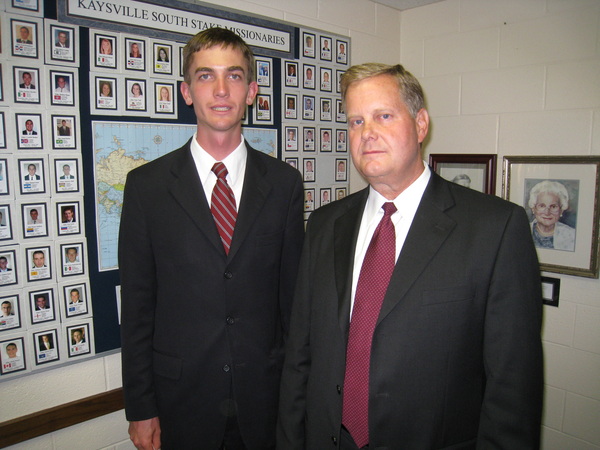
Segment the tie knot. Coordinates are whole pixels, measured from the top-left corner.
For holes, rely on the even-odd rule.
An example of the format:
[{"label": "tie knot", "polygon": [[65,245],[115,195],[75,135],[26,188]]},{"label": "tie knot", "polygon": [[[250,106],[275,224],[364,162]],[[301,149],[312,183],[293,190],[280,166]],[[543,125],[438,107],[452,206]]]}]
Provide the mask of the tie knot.
[{"label": "tie knot", "polygon": [[384,217],[387,216],[389,217],[397,211],[397,209],[393,202],[387,202],[383,204],[382,207],[384,211]]},{"label": "tie knot", "polygon": [[226,166],[221,162],[216,162],[213,166],[211,170],[216,175],[218,179],[225,179],[228,173]]}]

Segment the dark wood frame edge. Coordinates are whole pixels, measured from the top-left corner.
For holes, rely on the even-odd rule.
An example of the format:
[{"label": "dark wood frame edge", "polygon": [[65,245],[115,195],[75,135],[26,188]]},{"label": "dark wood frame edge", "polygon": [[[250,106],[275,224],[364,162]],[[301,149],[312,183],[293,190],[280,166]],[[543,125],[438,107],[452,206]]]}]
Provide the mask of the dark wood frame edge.
[{"label": "dark wood frame edge", "polygon": [[98,394],[24,416],[0,423],[0,448],[2,448],[22,442],[108,414],[124,408],[122,388],[112,390]]}]

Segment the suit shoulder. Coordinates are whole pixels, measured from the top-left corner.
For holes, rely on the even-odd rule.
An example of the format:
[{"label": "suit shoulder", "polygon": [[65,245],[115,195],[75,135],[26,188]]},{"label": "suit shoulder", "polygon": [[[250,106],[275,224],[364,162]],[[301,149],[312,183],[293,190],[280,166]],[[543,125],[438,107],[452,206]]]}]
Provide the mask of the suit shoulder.
[{"label": "suit shoulder", "polygon": [[168,153],[131,170],[128,176],[135,177],[145,177],[157,175],[167,170],[167,172],[175,161],[185,156],[185,152],[189,151],[189,147],[186,143],[185,145]]}]

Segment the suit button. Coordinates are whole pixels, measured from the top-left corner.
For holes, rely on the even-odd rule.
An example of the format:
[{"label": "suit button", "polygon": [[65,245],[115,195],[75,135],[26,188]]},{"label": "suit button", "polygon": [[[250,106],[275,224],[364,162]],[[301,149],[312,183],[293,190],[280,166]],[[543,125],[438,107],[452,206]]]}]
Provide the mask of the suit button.
[{"label": "suit button", "polygon": [[232,317],[227,317],[226,320],[227,324],[232,325],[235,323],[235,319]]},{"label": "suit button", "polygon": [[227,279],[231,279],[233,276],[234,275],[230,272],[228,271],[224,273],[224,277]]},{"label": "suit button", "polygon": [[335,447],[336,445],[337,447],[337,440],[336,436],[331,436],[332,441]]},{"label": "suit button", "polygon": [[228,365],[224,365],[223,367],[223,371],[225,372],[229,372],[230,370],[230,366]]},{"label": "suit button", "polygon": [[337,385],[336,387],[338,394],[342,394],[341,393],[342,390],[340,385]]}]

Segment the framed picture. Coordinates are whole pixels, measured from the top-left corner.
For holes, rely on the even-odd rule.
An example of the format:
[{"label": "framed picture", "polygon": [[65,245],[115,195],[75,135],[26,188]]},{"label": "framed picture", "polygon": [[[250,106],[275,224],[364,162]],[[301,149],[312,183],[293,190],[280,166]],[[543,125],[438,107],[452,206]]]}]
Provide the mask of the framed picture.
[{"label": "framed picture", "polygon": [[0,374],[5,375],[16,372],[26,370],[26,365],[24,341],[23,337],[15,337],[10,339],[0,342]]},{"label": "framed picture", "polygon": [[15,113],[15,119],[17,127],[17,149],[43,149],[43,143],[42,114],[29,114]]},{"label": "framed picture", "polygon": [[285,61],[285,87],[298,87],[298,63],[293,61]]},{"label": "framed picture", "polygon": [[96,76],[95,79],[95,108],[99,110],[118,110],[117,93],[117,79],[108,77]]},{"label": "framed picture", "polygon": [[254,111],[254,120],[258,122],[268,122],[272,121],[272,103],[271,94],[257,94]]},{"label": "framed picture", "polygon": [[20,328],[21,327],[19,295],[17,294],[0,297],[0,331]]},{"label": "framed picture", "polygon": [[543,304],[558,307],[560,292],[560,279],[542,276],[541,278],[542,288],[542,294]]},{"label": "framed picture", "polygon": [[496,164],[497,156],[494,154],[431,154],[429,157],[429,163],[433,170],[443,178],[450,181],[486,194],[495,195],[496,183]]},{"label": "framed picture", "polygon": [[[7,149],[6,128],[5,115],[3,111],[0,111],[0,149]],[[1,82],[0,84],[0,89],[1,87]]]},{"label": "framed picture", "polygon": [[256,79],[258,85],[264,87],[268,88],[272,87],[272,60],[267,58],[260,57],[256,57],[255,60]]},{"label": "framed picture", "polygon": [[67,318],[83,315],[89,313],[88,303],[87,287],[85,283],[67,285],[63,286],[64,311]]},{"label": "framed picture", "polygon": [[346,123],[347,119],[346,116],[341,99],[336,99],[336,122],[341,123]]},{"label": "framed picture", "polygon": [[335,181],[347,181],[347,159],[336,159],[335,162]]},{"label": "framed picture", "polygon": [[94,44],[93,54],[94,56],[94,66],[98,68],[113,69],[117,69],[117,63],[118,39],[116,35],[105,34],[103,33],[93,32],[91,40]]},{"label": "framed picture", "polygon": [[332,150],[332,130],[329,128],[321,128],[320,131],[320,151],[323,152],[331,152]]},{"label": "framed picture", "polygon": [[29,296],[31,319],[32,324],[36,324],[56,320],[56,306],[54,296],[54,290],[50,288],[29,292]]},{"label": "framed picture", "polygon": [[316,148],[315,142],[316,138],[316,131],[315,127],[303,127],[304,147],[304,151],[310,152],[314,152]]},{"label": "framed picture", "polygon": [[75,106],[75,93],[77,89],[75,85],[75,76],[73,72],[49,70],[49,85],[51,86],[50,93],[51,104],[57,106]]},{"label": "framed picture", "polygon": [[320,59],[326,61],[332,61],[332,39],[331,37],[321,36],[320,39],[320,48],[321,46],[320,55]]},{"label": "framed picture", "polygon": [[11,0],[11,7],[19,10],[36,12],[40,12],[40,5],[39,0]]},{"label": "framed picture", "polygon": [[[11,204],[0,204],[0,243],[6,243],[2,241],[9,241],[13,239],[12,226]],[[0,272],[7,271],[6,263],[7,263],[6,259],[2,262],[0,262]]]},{"label": "framed picture", "polygon": [[285,146],[286,151],[298,151],[298,127],[294,126],[285,126],[285,135],[286,139]]},{"label": "framed picture", "polygon": [[341,187],[343,188],[335,188],[335,198],[336,200],[340,200],[346,197],[347,193],[347,188],[345,187]]},{"label": "framed picture", "polygon": [[298,107],[297,98],[297,94],[285,94],[285,106],[286,104],[285,113],[285,119],[297,119],[297,105]]},{"label": "framed picture", "polygon": [[85,273],[83,243],[79,242],[80,243],[69,243],[60,245],[60,253],[62,260],[62,276],[64,277],[77,275],[81,275]]},{"label": "framed picture", "polygon": [[7,158],[0,158],[0,196],[10,196],[10,186],[9,177],[13,174],[9,173],[8,160]]},{"label": "framed picture", "polygon": [[49,246],[39,246],[41,247],[26,248],[27,265],[28,281],[32,282],[33,281],[47,280],[52,279],[52,262],[50,248]]},{"label": "framed picture", "polygon": [[69,202],[57,202],[56,207],[58,236],[78,234],[81,232],[81,219],[79,205],[79,201],[73,201]]},{"label": "framed picture", "polygon": [[296,157],[292,157],[290,158],[285,158],[285,162],[295,169],[298,169],[298,158]]},{"label": "framed picture", "polygon": [[304,64],[303,69],[303,87],[306,89],[315,89],[316,67],[311,64]]},{"label": "framed picture", "polygon": [[174,83],[164,82],[154,82],[155,108],[154,114],[167,114],[172,115],[175,111],[175,107],[176,89]]},{"label": "framed picture", "polygon": [[33,333],[33,343],[35,350],[35,359],[36,365],[39,365],[59,360],[59,347],[57,329],[52,329]]},{"label": "framed picture", "polygon": [[347,54],[348,52],[348,42],[344,40],[336,40],[336,61],[341,64],[347,64],[348,62]]},{"label": "framed picture", "polygon": [[18,275],[16,254],[16,250],[12,249],[0,249],[0,286],[6,286],[18,284]]},{"label": "framed picture", "polygon": [[52,143],[53,149],[58,150],[77,149],[76,141],[77,143],[76,135],[77,131],[76,124],[76,115],[51,115],[52,129]]},{"label": "framed picture", "polygon": [[303,32],[302,41],[302,56],[309,58],[315,58],[315,33]]},{"label": "framed picture", "polygon": [[146,80],[126,78],[125,81],[125,86],[127,98],[126,105],[126,111],[134,111],[143,112],[147,111],[147,104],[146,97],[147,99]]},{"label": "framed picture", "polygon": [[20,175],[19,174],[21,194],[32,194],[45,193],[46,191],[45,178],[46,180],[44,165],[44,159],[40,158],[33,159],[20,159],[18,160]]},{"label": "framed picture", "polygon": [[315,177],[316,167],[316,158],[304,158],[303,163],[303,182],[312,182],[316,181],[316,175]]},{"label": "framed picture", "polygon": [[321,98],[320,101],[320,117],[321,121],[331,121],[332,119],[332,100],[329,98]]},{"label": "framed picture", "polygon": [[332,193],[331,192],[331,188],[321,188],[320,191],[320,206],[323,206],[330,203],[331,201],[331,197]]},{"label": "framed picture", "polygon": [[14,100],[16,103],[41,104],[40,95],[40,73],[38,68],[13,66]]},{"label": "framed picture", "polygon": [[341,93],[341,78],[342,76],[345,72],[345,70],[336,70],[336,91],[337,93]]},{"label": "framed picture", "polygon": [[80,180],[79,161],[76,159],[66,159],[59,158],[54,159],[55,181],[55,189],[56,193],[75,192],[79,192],[79,178]]},{"label": "framed picture", "polygon": [[146,41],[142,39],[126,38],[125,39],[125,69],[133,71],[145,71],[146,65]]},{"label": "framed picture", "polygon": [[320,70],[320,87],[321,91],[330,92],[332,91],[332,69],[323,67],[321,67]]},{"label": "framed picture", "polygon": [[599,278],[599,228],[600,156],[549,156],[545,157],[529,156],[505,156],[503,168],[503,197],[524,207],[530,220],[532,234],[539,258],[541,270],[545,271],[592,278]]},{"label": "framed picture", "polygon": [[304,189],[304,210],[305,212],[309,212],[314,211],[315,207],[315,190],[314,188],[310,188],[308,189]]},{"label": "framed picture", "polygon": [[60,62],[67,62],[74,63],[76,60],[78,40],[74,28],[61,24],[50,24],[48,38],[50,42],[51,51],[49,52],[51,61]]},{"label": "framed picture", "polygon": [[26,203],[21,205],[21,213],[23,228],[23,237],[26,239],[44,237],[48,236],[48,228],[47,205],[43,201],[42,203]]},{"label": "framed picture", "polygon": [[12,44],[12,56],[15,56],[31,58],[38,58],[38,22],[32,21],[27,21],[15,19],[10,19],[10,27],[12,36],[11,40]]},{"label": "framed picture", "polygon": [[68,341],[68,351],[69,357],[73,357],[85,354],[89,354],[91,351],[91,346],[90,323],[88,322],[66,327],[66,337]]},{"label": "framed picture", "polygon": [[336,152],[347,152],[347,130],[337,129],[336,132]]},{"label": "framed picture", "polygon": [[173,71],[172,59],[173,59],[172,51],[173,45],[161,42],[153,42],[153,73],[157,74],[161,74],[172,75]]},{"label": "framed picture", "polygon": [[315,97],[313,96],[303,95],[303,119],[308,120],[314,120],[315,114],[314,112],[315,108]]}]

